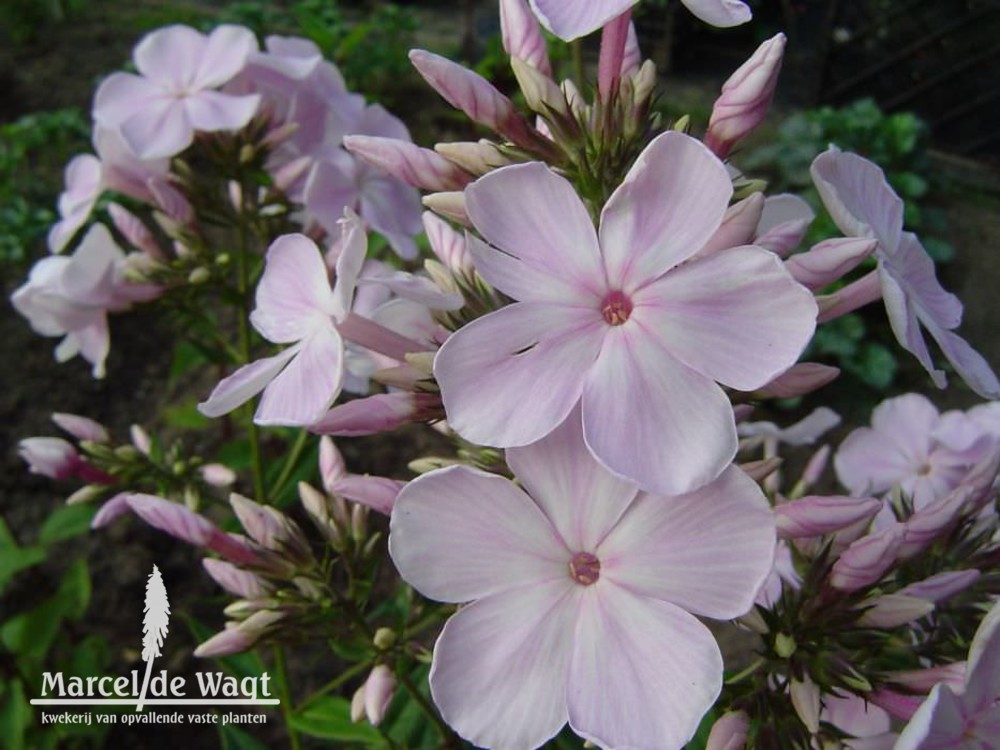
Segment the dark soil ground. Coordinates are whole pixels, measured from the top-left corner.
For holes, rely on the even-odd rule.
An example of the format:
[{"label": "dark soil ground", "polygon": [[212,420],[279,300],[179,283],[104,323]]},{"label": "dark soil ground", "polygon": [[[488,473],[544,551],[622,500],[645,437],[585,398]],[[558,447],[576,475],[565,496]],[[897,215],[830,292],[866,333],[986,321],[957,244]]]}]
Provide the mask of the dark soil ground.
[{"label": "dark soil ground", "polygon": [[[43,520],[74,488],[27,474],[16,452],[17,441],[28,436],[58,434],[48,417],[52,410],[84,414],[105,424],[123,438],[132,422],[150,423],[165,398],[165,383],[174,341],[153,311],[115,317],[112,322],[112,352],[105,381],[91,379],[88,366],[79,359],[58,366],[51,357],[55,340],[39,338],[9,307],[0,314],[0,512],[21,544],[32,543]],[[52,594],[66,561],[84,554],[94,582],[93,599],[84,619],[66,628],[61,637],[72,642],[92,633],[104,637],[114,650],[110,674],[124,673],[138,664],[139,616],[145,579],[154,562],[160,567],[177,612],[184,611],[218,628],[222,622],[220,599],[207,577],[202,575],[197,553],[138,523],[126,520],[100,533],[58,545],[51,561],[16,578],[0,603],[0,620]],[[94,85],[101,75],[122,66],[141,31],[175,19],[190,21],[205,14],[205,4],[145,0],[137,5],[118,0],[95,3],[71,22],[55,26],[28,43],[0,49],[0,121],[12,120],[24,113],[72,106],[88,109]],[[996,289],[1000,289],[1000,196],[990,191],[952,195],[947,203],[956,260],[943,271],[944,283],[961,297],[966,307],[963,334],[996,366],[1000,366]],[[352,470],[385,473],[387,464],[399,473],[416,450],[412,431],[393,443],[376,440],[346,441],[342,445]],[[116,729],[107,747],[219,747],[215,731],[186,725],[152,731]],[[190,654],[197,642],[179,626],[169,642],[163,666],[179,674],[197,668]],[[722,79],[675,81],[667,87],[673,95],[691,98],[692,109],[708,107]],[[433,48],[447,39],[453,18],[439,11],[424,18],[421,30]],[[330,678],[323,665],[292,663],[296,689],[315,687]],[[975,400],[961,385],[935,398],[942,406],[967,406]],[[903,387],[927,390],[927,379],[911,367],[901,376]],[[280,744],[279,721],[254,733],[270,747]],[[23,272],[7,268],[2,275],[5,297],[23,280]],[[428,100],[412,104],[419,111]]]}]

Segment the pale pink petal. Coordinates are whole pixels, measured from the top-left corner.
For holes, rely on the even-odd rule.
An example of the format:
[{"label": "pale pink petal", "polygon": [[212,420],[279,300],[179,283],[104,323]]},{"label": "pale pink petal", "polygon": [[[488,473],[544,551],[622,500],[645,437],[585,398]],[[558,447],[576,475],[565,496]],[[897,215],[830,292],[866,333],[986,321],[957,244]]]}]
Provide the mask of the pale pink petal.
[{"label": "pale pink petal", "polygon": [[719,619],[735,618],[749,610],[759,589],[771,570],[775,543],[775,522],[766,499],[757,484],[737,468],[730,466],[713,482],[690,494],[674,497],[662,497],[641,493],[600,546],[596,554],[601,561],[601,576],[637,594],[674,603],[693,613]]},{"label": "pale pink petal", "polygon": [[250,54],[257,51],[258,47],[256,37],[249,29],[233,25],[221,25],[212,30],[208,36],[207,41],[197,60],[198,67],[192,84],[192,88],[203,89],[215,88],[227,82],[243,69]]},{"label": "pale pink petal", "polygon": [[599,358],[588,374],[583,391],[583,415],[585,439],[593,454],[614,472],[638,482],[644,489],[668,495],[680,494],[701,486],[716,478],[736,454],[737,438],[731,406],[722,389],[708,378],[690,369],[661,348],[657,341],[629,320],[625,325],[610,328]]},{"label": "pale pink petal", "polygon": [[410,482],[396,498],[391,518],[389,548],[393,560],[402,577],[424,595],[439,601],[464,602],[520,587],[540,588],[546,582],[575,586],[569,574],[570,553],[563,545],[548,519],[535,503],[509,480],[464,466],[453,466],[426,474]]},{"label": "pale pink petal", "polygon": [[593,551],[633,500],[637,490],[634,484],[613,475],[593,458],[584,442],[579,408],[575,408],[566,421],[541,440],[526,447],[508,449],[506,455],[507,463],[524,488],[546,514],[571,551]]},{"label": "pale pink petal", "polygon": [[200,91],[183,99],[188,119],[195,130],[210,132],[239,129],[247,125],[256,113],[260,102],[260,95],[235,96],[213,91]]},{"label": "pale pink petal", "polygon": [[278,354],[252,362],[240,368],[217,384],[207,400],[198,405],[199,412],[209,417],[219,417],[238,407],[262,391],[277,375],[288,362],[298,351],[297,347],[291,347]]},{"label": "pale pink petal", "polygon": [[[579,309],[534,303],[517,303],[478,319],[460,329],[445,342],[435,358],[434,370],[451,427],[468,439],[479,444],[507,447],[529,444],[539,439],[563,422],[579,399],[587,372],[597,359],[606,326],[596,309],[585,315]],[[622,385],[615,383],[615,393]]]},{"label": "pale pink petal", "polygon": [[654,333],[666,350],[697,372],[736,389],[750,391],[765,384],[794,363],[814,333],[817,307],[812,294],[792,279],[774,254],[760,248],[747,246],[719,252],[677,268],[635,294],[633,316],[637,324]]},{"label": "pale pink petal", "polygon": [[705,713],[709,710],[721,690],[723,665],[717,643],[706,627],[685,611],[669,603],[638,596],[613,584],[599,582],[586,590],[577,626],[567,694],[570,727],[578,734],[601,747],[637,750],[658,750],[682,747],[693,735]]},{"label": "pale pink petal", "polygon": [[725,28],[743,24],[749,21],[753,15],[746,3],[739,0],[681,0],[691,13],[704,22],[716,27]]},{"label": "pale pink petal", "polygon": [[336,281],[333,290],[333,309],[338,321],[343,320],[351,310],[358,278],[364,265],[367,251],[367,237],[363,224],[357,214],[349,208],[344,208],[343,216],[339,221],[340,234],[336,246],[339,252],[335,264]]},{"label": "pale pink petal", "polygon": [[564,41],[570,41],[593,32],[634,5],[639,0],[589,0],[585,2],[567,2],[567,0],[529,0],[531,6],[539,20],[547,29]]},{"label": "pale pink petal", "polygon": [[980,624],[971,644],[967,663],[965,701],[969,706],[981,711],[990,708],[1000,697],[1000,605],[994,604]]},{"label": "pale pink petal", "polygon": [[104,426],[94,420],[83,416],[67,413],[56,412],[51,415],[52,421],[66,432],[79,440],[87,440],[97,442],[107,442],[110,438],[108,431]]},{"label": "pale pink petal", "polygon": [[600,242],[610,287],[629,293],[689,258],[702,248],[720,226],[732,193],[731,179],[722,163],[699,141],[679,132],[671,131],[661,135],[651,142],[637,159],[621,184],[610,197],[602,212],[600,226]]},{"label": "pale pink petal", "polygon": [[[596,235],[589,215],[570,183],[539,162],[502,167],[484,176],[465,189],[465,201],[469,217],[484,239],[496,248],[476,255],[477,269],[482,258],[484,278],[507,282],[497,288],[517,300],[532,301],[540,298],[585,299],[602,296],[605,290],[605,282]],[[514,264],[524,268],[525,282],[514,283]],[[491,274],[493,264],[497,264],[503,275]],[[530,291],[536,284],[542,286],[537,292]],[[502,253],[505,257],[490,259]]]},{"label": "pale pink petal", "polygon": [[406,483],[385,477],[362,475],[348,475],[336,481],[331,490],[332,494],[339,495],[348,500],[359,503],[385,515],[390,515],[396,499],[402,488]]},{"label": "pale pink petal", "polygon": [[800,243],[815,215],[808,203],[798,196],[791,194],[781,194],[766,198],[764,207],[753,244],[766,248],[784,257]]},{"label": "pale pink petal", "polygon": [[[890,325],[897,339],[904,349],[912,353],[929,374],[937,387],[944,388],[947,381],[943,371],[936,369],[921,330],[917,312],[900,281],[896,276],[891,266],[883,261],[879,263],[876,273]],[[861,281],[860,280],[844,288],[848,289]]]},{"label": "pale pink petal", "polygon": [[965,340],[953,332],[944,330],[925,320],[925,325],[940,347],[942,352],[953,366],[958,374],[972,390],[983,398],[992,399],[1000,398],[1000,381],[990,365],[982,355],[971,347]]},{"label": "pale pink petal", "polygon": [[328,325],[334,310],[333,295],[322,255],[315,243],[304,235],[290,234],[280,237],[272,243],[267,252],[265,268],[256,291],[256,306],[250,317],[254,327],[272,343],[289,343],[301,340],[324,323]]},{"label": "pale pink petal", "polygon": [[462,736],[477,746],[500,750],[520,750],[541,746],[558,732],[567,721],[566,686],[579,604],[579,589],[568,577],[564,580],[539,583],[495,594],[465,607],[447,622],[436,644],[430,679],[431,694],[445,721]]},{"label": "pale pink petal", "polygon": [[194,133],[183,102],[177,99],[163,97],[150,100],[140,109],[121,123],[121,134],[131,150],[142,159],[153,159],[173,156],[181,152],[192,143]]},{"label": "pale pink petal", "polygon": [[204,55],[207,41],[205,36],[190,27],[179,25],[172,25],[155,31],[145,36],[135,48],[133,58],[140,74],[162,86],[168,86],[174,90],[182,90],[195,84],[196,71],[200,62]]},{"label": "pale pink petal", "polygon": [[266,386],[254,418],[255,422],[262,425],[278,425],[307,426],[318,420],[329,408],[339,394],[343,377],[344,344],[337,330],[332,325],[314,333],[304,340],[293,360]]},{"label": "pale pink petal", "polygon": [[928,697],[913,715],[894,746],[894,750],[928,750],[940,748],[960,748],[964,746],[963,739],[966,727],[961,698],[957,697],[946,684],[942,683],[935,686]]},{"label": "pale pink petal", "polygon": [[[149,102],[163,97],[162,90],[146,79],[130,73],[116,73],[103,80],[95,94],[93,114],[96,123],[104,127],[104,141],[109,140],[108,133],[134,114],[147,106]],[[98,147],[98,154],[106,161],[107,155]],[[95,141],[100,134],[99,130],[95,135]],[[112,141],[116,140],[113,135],[109,137]]]},{"label": "pale pink petal", "polygon": [[402,258],[411,260],[417,257],[417,249],[413,237],[421,231],[421,214],[422,208],[418,191],[400,180],[387,174],[380,174],[373,168],[369,167],[369,171],[376,173],[366,175],[362,182],[358,211],[373,230],[385,236],[396,253]]},{"label": "pale pink petal", "polygon": [[245,599],[253,599],[266,596],[270,593],[270,589],[261,578],[250,572],[239,568],[227,561],[211,558],[207,558],[202,561],[204,567],[211,577],[223,588],[230,593]]}]

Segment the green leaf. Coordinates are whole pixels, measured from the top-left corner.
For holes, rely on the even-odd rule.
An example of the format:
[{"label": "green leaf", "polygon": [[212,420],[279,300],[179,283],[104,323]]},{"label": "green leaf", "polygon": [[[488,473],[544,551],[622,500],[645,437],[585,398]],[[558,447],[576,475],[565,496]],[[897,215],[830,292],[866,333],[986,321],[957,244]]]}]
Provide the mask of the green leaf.
[{"label": "green leaf", "polygon": [[267,750],[268,746],[261,742],[244,730],[231,724],[217,726],[220,738],[220,744],[224,750]]},{"label": "green leaf", "polygon": [[184,403],[169,407],[164,410],[164,419],[169,426],[185,430],[200,430],[207,429],[210,424],[210,420],[198,412],[196,398]]},{"label": "green leaf", "polygon": [[75,620],[83,616],[89,603],[91,594],[91,582],[85,559],[81,557],[76,559],[65,572],[56,595],[56,600],[60,602],[63,613],[67,618]]},{"label": "green leaf", "polygon": [[61,507],[57,509],[47,517],[39,532],[39,542],[46,544],[65,539],[81,536],[89,531],[91,520],[98,510],[94,505],[86,504],[76,504]]},{"label": "green leaf", "polygon": [[386,743],[376,729],[367,723],[353,723],[350,717],[350,700],[336,696],[326,696],[312,702],[306,708],[290,717],[289,723],[295,730],[311,736],[329,740],[337,740],[343,742],[355,742],[371,746],[384,747]]},{"label": "green leaf", "polygon": [[2,593],[7,584],[18,572],[31,567],[45,560],[48,552],[43,546],[34,545],[26,547],[6,546],[0,549],[0,593]]},{"label": "green leaf", "polygon": [[[398,690],[382,725],[393,740],[408,748],[435,748],[440,746],[442,738],[439,731],[412,697],[407,690]],[[410,673],[412,681],[429,701],[428,677],[430,669],[429,665],[420,665]]]},{"label": "green leaf", "polygon": [[21,750],[26,747],[25,735],[31,723],[31,710],[30,705],[25,697],[23,686],[20,680],[16,678],[6,685],[2,695],[4,699],[0,705],[0,723],[6,748],[10,750]]},{"label": "green leaf", "polygon": [[28,611],[20,613],[9,619],[0,626],[0,642],[13,653],[35,663],[40,663],[49,649],[59,629],[63,614],[63,605],[57,596]]}]

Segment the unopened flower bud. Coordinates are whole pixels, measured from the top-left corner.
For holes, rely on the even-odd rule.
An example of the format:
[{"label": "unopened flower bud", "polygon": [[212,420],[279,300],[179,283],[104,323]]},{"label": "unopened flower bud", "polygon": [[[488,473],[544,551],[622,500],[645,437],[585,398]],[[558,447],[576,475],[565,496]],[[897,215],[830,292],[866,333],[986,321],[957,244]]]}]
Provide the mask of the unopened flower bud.
[{"label": "unopened flower bud", "polygon": [[815,734],[819,729],[819,719],[821,708],[821,701],[819,688],[813,682],[808,675],[804,675],[802,679],[791,679],[789,689],[792,704],[797,714],[810,733]]},{"label": "unopened flower bud", "polygon": [[705,139],[706,144],[719,158],[726,158],[734,145],[748,134],[764,120],[771,103],[782,61],[786,38],[784,34],[780,33],[762,44],[754,53],[723,85],[721,94],[714,105]]},{"label": "unopened flower bud", "polygon": [[141,452],[146,455],[149,455],[151,448],[151,439],[144,429],[138,425],[134,424],[130,427],[130,435],[133,445]]},{"label": "unopened flower bud", "polygon": [[750,727],[749,716],[743,711],[729,711],[719,718],[713,725],[705,746],[705,750],[744,750]]},{"label": "unopened flower bud", "polygon": [[133,462],[143,455],[138,449],[131,445],[120,445],[114,449],[114,454],[117,459],[126,463]]},{"label": "unopened flower bud", "polygon": [[353,538],[359,542],[363,541],[367,535],[367,524],[368,508],[360,504],[355,504],[351,510],[351,533]]},{"label": "unopened flower bud", "polygon": [[779,469],[783,461],[780,457],[772,457],[766,459],[739,464],[739,468],[743,470],[751,479],[758,482],[762,481]]},{"label": "unopened flower bud", "polygon": [[66,432],[79,440],[86,440],[98,443],[106,442],[110,439],[107,430],[103,425],[91,419],[78,415],[58,412],[52,414],[51,418],[54,423]]},{"label": "unopened flower bud", "polygon": [[395,645],[397,638],[395,631],[387,627],[379,627],[374,635],[373,642],[376,648],[382,651],[386,651],[390,649]]},{"label": "unopened flower bud", "polygon": [[460,191],[445,191],[428,194],[422,198],[422,202],[425,207],[446,218],[457,222],[468,227],[473,226],[466,212],[464,192]]},{"label": "unopened flower bud", "polygon": [[252,144],[246,143],[240,149],[238,157],[241,165],[250,164],[256,156],[256,150]]},{"label": "unopened flower bud", "polygon": [[872,238],[831,238],[818,243],[806,252],[793,255],[785,261],[785,267],[796,281],[808,288],[815,290],[839,280],[856,267],[876,249],[878,242]]},{"label": "unopened flower bud", "polygon": [[195,285],[206,283],[211,279],[211,273],[207,267],[199,266],[190,272],[187,278],[188,283]]},{"label": "unopened flower bud", "polygon": [[222,488],[230,486],[236,482],[236,475],[234,471],[227,466],[220,463],[209,463],[200,467],[199,472],[203,481],[212,486]]},{"label": "unopened flower bud", "polygon": [[344,138],[344,147],[363,160],[389,173],[407,184],[420,189],[432,191],[450,191],[463,189],[474,178],[455,163],[435,152],[408,142],[390,138],[360,135],[351,135]]},{"label": "unopened flower bud", "polygon": [[793,655],[797,649],[797,645],[793,637],[787,634],[778,632],[775,637],[774,644],[775,653],[780,657],[786,659]]},{"label": "unopened flower bud", "polygon": [[76,469],[80,462],[77,450],[67,441],[61,438],[40,437],[22,439],[19,443],[19,453],[22,459],[27,463],[30,472],[54,479],[64,479],[75,475]]},{"label": "unopened flower bud", "polygon": [[904,528],[902,524],[897,523],[891,526],[853,542],[840,556],[835,562],[830,573],[830,585],[839,590],[850,593],[870,585],[879,580],[895,563],[898,551],[904,539]]},{"label": "unopened flower bud", "polygon": [[778,505],[774,509],[779,537],[788,539],[819,536],[839,531],[863,520],[870,520],[882,507],[881,501],[871,498],[858,498],[843,496],[817,496],[804,497]]},{"label": "unopened flower bud", "polygon": [[86,485],[73,492],[66,500],[66,504],[71,505],[93,501],[101,497],[106,492],[106,487],[99,485]]},{"label": "unopened flower bud", "polygon": [[940,603],[965,590],[975,583],[981,577],[981,572],[977,568],[958,571],[946,571],[909,585],[899,590],[898,594],[916,597],[935,603]]},{"label": "unopened flower bud", "polygon": [[885,629],[898,627],[930,614],[936,608],[933,602],[912,596],[896,594],[889,594],[862,602],[859,606],[865,610],[857,620],[857,626]]},{"label": "unopened flower bud", "polygon": [[510,163],[509,159],[490,141],[484,139],[477,142],[445,142],[435,144],[434,150],[449,161],[454,163],[473,175],[479,176]]},{"label": "unopened flower bud", "polygon": [[528,107],[533,111],[543,116],[548,116],[554,113],[564,115],[568,114],[569,110],[566,100],[560,87],[548,76],[524,61],[512,56],[510,63]]},{"label": "unopened flower bud", "polygon": [[551,75],[551,68],[545,39],[537,20],[529,8],[525,0],[501,0],[500,8],[501,37],[504,50],[512,57],[520,58],[546,75]]},{"label": "unopened flower bud", "polygon": [[796,364],[758,390],[760,396],[770,398],[795,398],[815,391],[831,382],[839,376],[840,368],[817,363],[803,362]]},{"label": "unopened flower bud", "polygon": [[[650,60],[645,60],[639,68],[632,78],[633,88],[633,101],[636,106],[643,104],[649,99],[656,86],[657,75],[655,64]],[[678,128],[676,122],[673,129],[686,132],[684,128]]]},{"label": "unopened flower bud", "polygon": [[376,726],[382,721],[389,706],[396,688],[397,682],[395,675],[388,666],[380,664],[374,667],[367,680],[364,689],[364,709],[366,717],[371,724]]}]

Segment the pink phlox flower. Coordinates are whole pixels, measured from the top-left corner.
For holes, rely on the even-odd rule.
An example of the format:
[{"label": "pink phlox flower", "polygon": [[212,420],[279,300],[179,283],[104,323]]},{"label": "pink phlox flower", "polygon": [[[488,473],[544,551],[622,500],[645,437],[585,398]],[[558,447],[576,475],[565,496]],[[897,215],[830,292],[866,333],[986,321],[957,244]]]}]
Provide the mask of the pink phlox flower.
[{"label": "pink phlox flower", "polygon": [[366,239],[357,217],[350,215],[344,218],[345,242],[336,266],[336,281],[332,288],[322,254],[314,242],[301,234],[284,235],[272,243],[267,252],[264,270],[256,291],[256,305],[250,319],[257,331],[271,343],[291,345],[280,353],[245,365],[219,383],[206,401],[199,404],[199,411],[210,417],[217,417],[229,412],[263,391],[254,419],[260,425],[307,425],[317,420],[335,400],[342,387],[344,363],[344,344],[336,326],[348,316],[366,250]]},{"label": "pink phlox flower", "polygon": [[551,432],[581,400],[586,441],[595,456],[610,469],[658,492],[678,494],[695,488],[718,476],[736,454],[737,438],[730,401],[715,381],[739,390],[754,390],[792,365],[813,333],[817,308],[812,295],[791,279],[773,252],[752,246],[734,247],[691,259],[719,227],[733,189],[725,167],[699,141],[677,132],[667,132],[649,144],[603,208],[598,232],[571,185],[540,162],[504,167],[482,177],[465,190],[468,214],[485,241],[468,238],[477,269],[484,279],[517,302],[471,322],[452,335],[438,353],[433,367],[452,428],[474,443],[504,447],[526,445]]},{"label": "pink phlox flower", "polygon": [[435,646],[430,679],[431,694],[445,720],[462,736],[481,747],[513,750],[541,746],[568,722],[575,733],[602,747],[676,749],[689,740],[721,689],[722,659],[713,636],[693,615],[731,619],[748,611],[771,566],[775,540],[773,518],[758,486],[732,465],[712,483],[692,493],[674,497],[653,496],[605,470],[586,450],[578,409],[563,424],[536,444],[506,451],[507,463],[521,484],[461,465],[430,472],[409,483],[397,498],[390,522],[390,553],[403,578],[429,599],[467,604],[447,622]]},{"label": "pink phlox flower", "polygon": [[823,694],[821,699],[823,708],[820,714],[820,720],[830,724],[848,735],[849,739],[845,739],[843,746],[849,750],[891,750],[897,736],[891,729],[891,718],[884,710],[870,703],[860,696],[851,693],[841,694],[835,692]]},{"label": "pink phlox flower", "polygon": [[974,465],[984,458],[994,442],[984,430],[978,433],[974,422],[957,413],[942,416],[930,401],[920,394],[906,394],[883,402],[872,412],[871,427],[856,428],[839,446],[834,462],[838,480],[854,494],[883,494],[898,485],[904,494],[909,497],[915,509],[921,509],[955,489]]},{"label": "pink phlox flower", "polygon": [[33,266],[27,282],[14,292],[11,298],[13,305],[29,322],[35,331],[44,336],[64,336],[56,350],[56,359],[61,362],[80,354],[93,365],[93,377],[102,378],[105,373],[105,361],[111,345],[106,314],[128,309],[134,302],[147,301],[159,295],[162,290],[157,286],[127,282],[123,274],[128,258],[114,242],[108,229],[103,224],[95,224],[88,231],[72,256],[53,255],[42,259]]},{"label": "pink phlox flower", "polygon": [[76,476],[82,460],[74,446],[64,439],[52,437],[32,437],[23,439],[18,444],[18,451],[21,458],[27,463],[29,472],[57,480],[65,479]]},{"label": "pink phlox flower", "polygon": [[192,144],[195,132],[212,132],[238,129],[246,125],[256,113],[260,99],[259,95],[233,96],[216,90],[240,72],[250,54],[258,47],[252,32],[245,28],[229,25],[219,26],[206,36],[189,27],[174,25],[149,33],[135,48],[133,59],[140,74],[114,73],[101,84],[95,96],[93,119],[105,127],[118,127],[130,149],[143,160],[174,156]]},{"label": "pink phlox flower", "polygon": [[935,369],[920,327],[931,334],[943,353],[970,388],[985,398],[1000,398],[1000,383],[988,363],[962,339],[951,331],[961,323],[962,305],[957,298],[943,289],[937,279],[933,262],[914,234],[903,231],[903,202],[889,185],[882,170],[876,165],[860,156],[833,147],[814,160],[811,171],[814,182],[831,217],[846,236],[878,239],[875,255],[878,261],[877,274],[890,323],[899,343],[916,357],[940,388],[946,384],[944,373]]},{"label": "pink phlox flower", "polygon": [[980,624],[971,643],[967,662],[964,692],[958,693],[945,682],[938,683],[914,714],[901,734],[894,750],[976,750],[993,747],[1000,734],[1000,605],[994,604]]},{"label": "pink phlox flower", "polygon": [[[413,237],[421,231],[421,206],[418,191],[397,178],[338,147],[320,155],[305,184],[304,200],[308,214],[334,239],[338,236],[337,221],[346,207],[355,210],[372,229],[385,237],[398,256],[407,259],[416,258],[417,250]],[[377,136],[411,142],[406,125],[379,105],[368,105],[362,112],[356,127],[350,134]]]},{"label": "pink phlox flower", "polygon": [[101,164],[97,157],[89,154],[82,154],[74,157],[65,167],[65,190],[58,198],[58,209],[60,220],[52,226],[48,234],[48,245],[51,252],[60,253],[90,216],[94,206],[102,191],[102,181]]},{"label": "pink phlox flower", "polygon": [[141,159],[133,153],[117,128],[104,126],[95,122],[93,134],[93,145],[101,165],[101,188],[109,190],[113,190],[147,203],[156,203],[150,186],[151,182],[167,180],[169,169],[169,158]]},{"label": "pink phlox flower", "polygon": [[837,413],[827,407],[818,407],[803,419],[787,427],[783,428],[770,421],[752,422],[742,422],[737,427],[737,432],[740,437],[761,437],[765,439],[792,446],[812,445],[830,430],[840,424],[841,418]]},{"label": "pink phlox flower", "polygon": [[[639,0],[529,0],[532,9],[544,27],[565,41],[570,41],[595,31],[634,6]],[[727,28],[745,23],[751,19],[751,10],[742,0],[681,0],[690,12],[704,22],[717,27]]]}]

